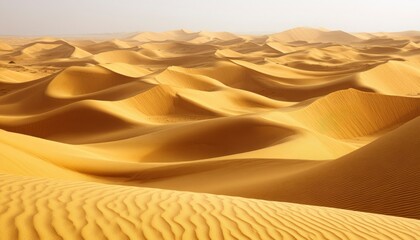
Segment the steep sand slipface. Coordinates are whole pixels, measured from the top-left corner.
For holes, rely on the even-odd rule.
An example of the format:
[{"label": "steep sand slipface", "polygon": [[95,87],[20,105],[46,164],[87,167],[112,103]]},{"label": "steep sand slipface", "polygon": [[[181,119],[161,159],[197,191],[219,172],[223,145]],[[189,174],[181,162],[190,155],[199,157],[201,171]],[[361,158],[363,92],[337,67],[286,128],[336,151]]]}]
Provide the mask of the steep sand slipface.
[{"label": "steep sand slipface", "polygon": [[245,36],[222,32],[194,32],[181,30],[159,33],[140,33],[126,37],[106,39],[1,38],[0,46],[0,239],[312,239],[420,239],[419,179],[420,53],[418,32],[354,34],[323,29],[298,28],[275,34],[260,36]]},{"label": "steep sand slipface", "polygon": [[420,237],[420,222],[416,220],[327,208],[215,195],[142,188],[116,186],[83,182],[68,182],[49,179],[22,177],[1,174],[0,179],[0,212],[0,224],[2,239],[172,239],[358,239],[416,239]]}]

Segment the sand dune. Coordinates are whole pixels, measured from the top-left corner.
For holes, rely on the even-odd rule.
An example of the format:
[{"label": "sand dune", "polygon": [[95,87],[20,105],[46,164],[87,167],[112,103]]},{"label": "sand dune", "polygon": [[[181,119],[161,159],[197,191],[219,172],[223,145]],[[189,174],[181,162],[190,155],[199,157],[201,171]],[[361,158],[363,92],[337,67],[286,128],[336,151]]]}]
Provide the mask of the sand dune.
[{"label": "sand dune", "polygon": [[215,79],[208,77],[204,75],[190,73],[188,69],[183,68],[179,67],[171,66],[166,69],[162,72],[157,75],[156,79],[159,83],[173,86],[177,87],[193,89],[204,91],[215,91],[219,89],[224,87],[225,85]]},{"label": "sand dune", "polygon": [[[108,90],[113,87],[116,87],[134,80],[132,77],[121,74],[118,74],[114,71],[107,70],[113,66],[108,64],[108,67],[102,68],[97,66],[87,67],[70,67],[59,73],[47,86],[46,93],[57,98],[68,98],[85,96],[94,94],[104,90]],[[120,64],[118,69],[124,69]]]},{"label": "sand dune", "polygon": [[208,37],[212,39],[216,39],[226,41],[233,40],[239,38],[239,37],[232,33],[226,32],[214,32],[202,31],[198,34],[201,36],[203,36]]},{"label": "sand dune", "polygon": [[157,85],[148,90],[137,95],[131,98],[128,98],[119,102],[122,104],[134,108],[143,113],[147,115],[169,116],[174,115],[181,115],[192,116],[197,115],[210,116],[215,114],[211,110],[207,110],[205,106],[201,106],[199,102],[191,101],[188,99],[183,97],[173,88],[169,86],[161,85]]},{"label": "sand dune", "polygon": [[419,178],[420,54],[418,32],[386,33],[349,33],[323,29],[297,28],[279,33],[258,36],[216,32],[178,30],[158,33],[146,32],[122,36],[112,35],[93,38],[1,38],[0,48],[0,239],[231,239],[420,239]]},{"label": "sand dune", "polygon": [[88,45],[84,45],[83,48],[84,49],[89,52],[94,54],[102,52],[115,50],[126,49],[131,48],[130,45],[123,41],[116,39],[109,41],[105,41],[97,43],[92,43]]},{"label": "sand dune", "polygon": [[[415,239],[420,237],[418,232],[419,222],[414,220],[335,209],[231,197],[154,189],[127,187],[122,187],[84,182],[70,182],[5,175],[0,175],[1,186],[0,191],[2,206],[0,224],[3,238],[8,239],[24,238],[37,239],[69,238],[76,239],[189,239],[236,239],[240,238],[261,239],[280,239],[284,238],[301,239],[352,239],[356,238],[371,239],[385,239],[391,237],[395,239]],[[11,221],[15,223],[14,227],[10,226]]]},{"label": "sand dune", "polygon": [[116,73],[129,77],[135,78],[139,78],[147,75],[151,73],[151,71],[147,69],[143,68],[133,65],[121,63],[108,63],[106,64],[100,64],[100,66],[101,66]]},{"label": "sand dune", "polygon": [[39,61],[51,59],[70,58],[83,58],[91,55],[91,54],[70,44],[66,42],[61,40],[55,41],[43,41],[31,43],[23,46],[19,49],[12,53],[8,55],[10,59],[15,60],[24,60],[35,59]]},{"label": "sand dune", "polygon": [[0,81],[3,83],[19,83],[37,79],[37,76],[33,74],[28,74],[28,73],[11,70],[10,70],[7,68],[1,68],[0,71]]},{"label": "sand dune", "polygon": [[193,39],[197,37],[197,33],[190,32],[186,30],[181,29],[179,30],[171,31],[158,33],[148,32],[143,32],[136,35],[130,38],[134,40],[141,42],[160,42],[169,40],[174,41],[188,41]]},{"label": "sand dune", "polygon": [[9,51],[14,49],[8,44],[3,42],[2,42],[0,42],[0,51]]},{"label": "sand dune", "polygon": [[111,63],[115,62],[131,64],[138,65],[138,64],[154,62],[152,61],[154,60],[150,60],[138,53],[133,51],[120,50],[116,50],[114,51],[108,51],[100,53],[94,56],[94,60],[95,60],[99,63]]},{"label": "sand dune", "polygon": [[140,46],[142,48],[157,52],[171,53],[175,55],[190,54],[199,54],[203,52],[214,51],[215,47],[211,45],[199,44],[192,44],[188,42],[161,42],[157,43],[145,43]]},{"label": "sand dune", "polygon": [[382,93],[391,95],[410,96],[414,96],[418,94],[418,90],[420,86],[420,72],[419,65],[414,63],[410,63],[398,61],[389,61],[370,70],[360,73],[360,81],[366,86],[373,88],[377,91]]},{"label": "sand dune", "polygon": [[[172,189],[205,192],[301,203],[349,209],[415,218],[419,218],[419,209],[417,205],[420,195],[416,190],[418,186],[416,179],[420,167],[416,163],[420,153],[416,147],[419,143],[419,134],[417,130],[420,122],[420,118],[416,118],[373,142],[349,154],[335,160],[320,161],[277,159],[235,159],[185,163],[159,167],[143,170],[134,176],[130,176],[130,181],[134,184],[142,186],[168,188]],[[378,200],[382,204],[375,204]],[[414,140],[409,143],[407,139]],[[224,183],[221,187],[220,182]]]},{"label": "sand dune", "polygon": [[403,97],[394,97],[358,91],[350,89],[335,92],[320,99],[308,106],[291,114],[292,116],[320,132],[338,138],[353,138],[371,135],[388,128],[392,128],[408,121],[420,115],[420,99]]},{"label": "sand dune", "polygon": [[143,146],[145,151],[140,151],[128,153],[131,161],[163,162],[186,161],[223,156],[260,149],[275,144],[285,138],[294,134],[293,130],[288,129],[274,124],[267,121],[250,118],[241,118],[237,119],[233,118],[228,120],[215,120],[173,128],[152,134],[147,135],[116,142],[95,145],[107,153],[111,155],[119,152],[123,156],[127,155],[124,150],[136,146]]},{"label": "sand dune", "polygon": [[271,35],[271,38],[276,41],[281,42],[287,42],[304,41],[309,42],[318,37],[321,33],[325,32],[325,30],[318,29],[312,28],[299,27],[297,28],[291,29],[286,31]]},{"label": "sand dune", "polygon": [[[420,123],[420,118],[416,118],[370,144],[343,157],[311,169],[299,178],[292,184],[310,191],[306,194],[314,196],[311,200],[318,205],[339,207],[349,209],[356,209],[360,211],[378,212],[386,214],[420,219],[420,209],[417,203],[420,201],[420,196],[417,190],[417,174],[420,169],[418,162],[420,152],[417,147],[420,143],[418,130]],[[327,199],[321,194],[331,189],[338,189]],[[292,191],[285,190],[289,196]],[[283,199],[279,196],[278,200]],[[380,204],[376,201],[380,200]]]},{"label": "sand dune", "polygon": [[321,29],[317,29],[300,27],[300,28],[291,29],[280,33],[274,34],[270,36],[274,41],[283,42],[293,42],[297,41],[316,42],[329,42],[340,43],[340,44],[344,43],[346,44],[361,41],[359,38],[351,34],[341,31],[332,31]]},{"label": "sand dune", "polygon": [[416,41],[419,41],[420,39],[420,32],[418,31],[404,31],[402,32],[383,32],[373,33],[374,36],[381,37],[390,37],[396,39],[408,39]]},{"label": "sand dune", "polygon": [[[83,138],[83,135],[87,135],[115,131],[119,129],[128,128],[136,124],[134,123],[130,123],[130,119],[124,119],[119,116],[115,116],[109,108],[107,109],[100,105],[90,102],[85,102],[71,105],[44,114],[18,118],[3,118],[1,126],[5,130],[22,133],[42,138],[58,140],[62,138],[66,139],[72,137]],[[95,122],[96,119],[102,119],[99,123]],[[82,126],[80,122],[86,122]]]}]

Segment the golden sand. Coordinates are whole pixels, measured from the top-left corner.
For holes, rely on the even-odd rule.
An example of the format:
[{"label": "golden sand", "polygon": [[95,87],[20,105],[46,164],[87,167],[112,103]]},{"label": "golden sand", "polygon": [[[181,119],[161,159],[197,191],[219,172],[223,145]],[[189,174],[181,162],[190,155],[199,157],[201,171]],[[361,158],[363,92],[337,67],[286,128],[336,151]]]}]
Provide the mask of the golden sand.
[{"label": "golden sand", "polygon": [[412,32],[390,33],[350,33],[320,29],[299,28],[263,36],[245,36],[222,32],[193,32],[182,30],[159,33],[142,33],[119,39],[0,38],[0,239],[420,239],[420,130],[420,33]]}]

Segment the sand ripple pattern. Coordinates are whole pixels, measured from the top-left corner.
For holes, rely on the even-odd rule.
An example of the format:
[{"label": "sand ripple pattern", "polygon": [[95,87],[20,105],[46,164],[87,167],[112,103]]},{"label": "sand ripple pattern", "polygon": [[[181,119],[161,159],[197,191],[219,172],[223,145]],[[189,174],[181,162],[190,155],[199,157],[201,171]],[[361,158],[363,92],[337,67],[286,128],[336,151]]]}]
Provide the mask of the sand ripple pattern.
[{"label": "sand ripple pattern", "polygon": [[0,239],[7,239],[403,239],[420,239],[420,221],[408,219],[328,208],[216,195],[100,184],[84,182],[75,182],[5,175],[0,175]]}]

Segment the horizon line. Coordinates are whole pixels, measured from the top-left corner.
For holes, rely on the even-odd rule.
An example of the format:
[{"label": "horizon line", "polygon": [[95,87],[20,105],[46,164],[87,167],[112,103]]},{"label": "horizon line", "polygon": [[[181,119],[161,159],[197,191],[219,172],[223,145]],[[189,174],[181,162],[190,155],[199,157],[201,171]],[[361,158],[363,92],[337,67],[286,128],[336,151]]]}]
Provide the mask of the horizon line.
[{"label": "horizon line", "polygon": [[242,32],[238,32],[218,30],[200,30],[196,31],[184,28],[173,29],[161,31],[150,31],[146,30],[142,31],[113,32],[108,32],[86,33],[71,33],[57,34],[53,33],[47,34],[0,34],[0,38],[9,37],[20,37],[24,38],[39,37],[81,37],[94,36],[119,35],[124,35],[146,33],[161,33],[181,31],[192,33],[209,32],[217,33],[218,32],[224,32],[241,35],[252,35],[259,36],[270,35],[284,32],[289,31],[295,29],[303,28],[312,29],[322,30],[330,32],[333,31],[340,31],[348,33],[392,33],[415,32],[420,32],[420,30],[410,29],[401,30],[397,31],[347,31],[339,29],[330,29],[322,27],[317,27],[300,26],[296,27],[288,28],[284,30],[274,31],[258,31]]}]

